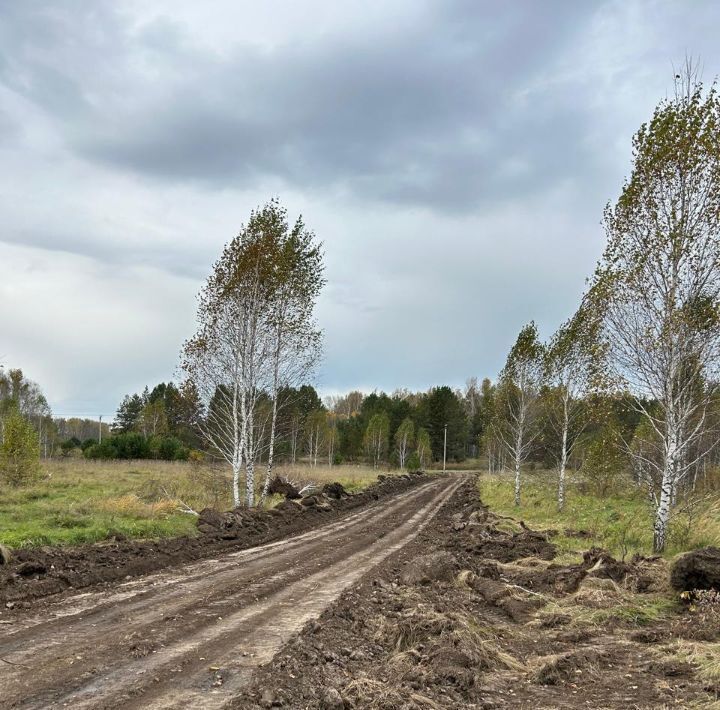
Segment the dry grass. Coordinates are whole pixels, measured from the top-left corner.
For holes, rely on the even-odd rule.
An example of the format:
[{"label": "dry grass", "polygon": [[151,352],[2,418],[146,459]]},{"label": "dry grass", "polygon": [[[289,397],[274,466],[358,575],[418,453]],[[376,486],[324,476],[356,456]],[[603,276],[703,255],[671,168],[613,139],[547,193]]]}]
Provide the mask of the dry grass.
[{"label": "dry grass", "polygon": [[599,675],[599,662],[603,657],[603,651],[580,649],[579,650],[558,654],[537,657],[533,659],[529,669],[528,679],[533,683],[541,685],[557,685],[578,677],[574,674],[582,673],[586,680],[588,675]]},{"label": "dry grass", "polygon": [[389,471],[382,469],[374,469],[370,466],[360,465],[350,465],[346,464],[329,466],[325,463],[315,467],[304,464],[281,464],[274,469],[276,474],[294,483],[303,485],[310,484],[323,485],[327,483],[338,481],[348,490],[353,491],[361,490],[376,480],[378,474],[395,475],[398,471]]},{"label": "dry grass", "polygon": [[697,668],[698,675],[705,680],[717,683],[720,679],[720,642],[707,642],[684,640],[676,640],[670,648],[670,652],[678,659],[692,664]]},{"label": "dry grass", "polygon": [[570,619],[570,625],[574,627],[604,627],[610,622],[618,623],[625,626],[644,626],[655,622],[668,621],[677,613],[678,602],[665,594],[634,594],[615,585],[611,588],[606,583],[595,585],[591,584],[583,584],[578,591],[571,595],[550,602],[536,615],[540,624],[544,618],[554,615],[567,615]]},{"label": "dry grass", "polygon": [[115,498],[110,498],[97,501],[94,505],[94,509],[100,512],[115,515],[134,517],[140,519],[166,518],[175,513],[181,508],[181,503],[175,499],[166,499],[150,503],[143,502],[136,494],[128,494]]}]

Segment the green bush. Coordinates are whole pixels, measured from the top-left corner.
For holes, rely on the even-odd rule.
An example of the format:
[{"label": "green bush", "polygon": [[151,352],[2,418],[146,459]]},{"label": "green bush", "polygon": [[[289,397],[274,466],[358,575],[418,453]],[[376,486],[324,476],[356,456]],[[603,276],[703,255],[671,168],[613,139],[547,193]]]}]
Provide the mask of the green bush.
[{"label": "green bush", "polygon": [[623,474],[627,466],[627,459],[622,450],[620,434],[613,428],[606,426],[600,431],[587,448],[586,458],[583,464],[581,472],[595,494],[603,497],[618,489],[619,483],[623,481]]},{"label": "green bush", "polygon": [[409,457],[406,464],[407,469],[412,472],[419,471],[421,467],[421,463],[417,452],[413,452]]},{"label": "green bush", "polygon": [[40,451],[37,433],[30,423],[23,418],[16,408],[12,408],[3,423],[4,438],[0,450],[0,476],[10,485],[19,486],[30,482],[39,476],[40,470]]},{"label": "green bush", "polygon": [[98,443],[97,439],[93,438],[89,438],[82,442],[80,446],[84,453],[88,448]]},{"label": "green bush", "polygon": [[101,443],[96,443],[91,445],[85,449],[84,454],[86,458],[91,459],[111,460],[112,459],[118,458],[118,452],[111,439],[107,439]]},{"label": "green bush", "polygon": [[137,432],[129,432],[114,435],[107,438],[101,443],[94,443],[85,450],[85,457],[89,459],[100,459],[104,460],[119,459],[136,460],[140,459],[187,460],[190,452],[177,437],[158,435],[147,438]]},{"label": "green bush", "polygon": [[60,446],[62,455],[65,456],[70,456],[73,450],[81,447],[81,441],[76,437],[72,437],[62,442]]}]

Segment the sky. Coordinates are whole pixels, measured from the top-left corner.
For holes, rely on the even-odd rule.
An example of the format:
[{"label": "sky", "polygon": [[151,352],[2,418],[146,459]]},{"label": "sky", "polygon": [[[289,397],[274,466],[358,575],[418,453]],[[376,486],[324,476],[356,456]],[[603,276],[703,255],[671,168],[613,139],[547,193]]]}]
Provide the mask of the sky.
[{"label": "sky", "polygon": [[181,343],[194,332],[196,296],[221,251],[255,207],[276,196],[324,242],[327,282],[316,313],[325,334],[325,355],[315,383],[322,393],[463,384],[469,376],[495,377],[522,325],[534,318],[544,339],[573,313],[605,242],[600,219],[606,202],[616,199],[631,165],[631,137],[673,87],[673,71],[689,55],[700,59],[706,83],[720,73],[720,4],[712,0],[582,1],[536,0],[303,0],[152,0],[0,0],[0,365],[21,368],[42,386],[57,416],[112,414],[123,395],[175,377]]}]

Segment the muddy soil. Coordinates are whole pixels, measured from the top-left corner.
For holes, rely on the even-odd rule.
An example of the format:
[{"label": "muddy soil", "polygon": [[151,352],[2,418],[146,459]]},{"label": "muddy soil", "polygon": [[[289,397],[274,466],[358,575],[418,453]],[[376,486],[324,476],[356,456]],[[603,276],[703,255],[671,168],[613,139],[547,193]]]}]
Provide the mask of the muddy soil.
[{"label": "muddy soil", "polygon": [[96,709],[223,708],[239,696],[260,664],[269,663],[281,647],[311,619],[317,618],[345,590],[420,534],[465,480],[462,476],[427,478],[405,489],[334,518],[328,511],[325,524],[298,535],[245,550],[238,550],[110,585],[87,588],[80,593],[70,591],[34,602],[31,609],[0,607],[0,708],[47,709],[51,708]]},{"label": "muddy soil", "polygon": [[427,481],[429,476],[417,474],[386,477],[359,493],[347,496],[339,484],[327,486],[327,492],[298,502],[287,500],[271,511],[239,509],[224,514],[210,509],[201,512],[198,523],[200,534],[196,537],[182,537],[154,540],[128,540],[119,535],[101,543],[68,547],[47,547],[13,550],[11,564],[0,564],[0,608],[8,605],[29,608],[31,601],[70,589],[80,589],[105,583],[112,583],[181,564],[277,541],[342,518],[347,513]]},{"label": "muddy soil", "polygon": [[670,621],[641,623],[625,610],[662,594],[671,595],[667,564],[658,558],[638,558],[623,564],[600,549],[589,550],[578,565],[553,564],[556,551],[551,538],[496,517],[479,503],[475,485],[468,481],[417,538],[374,569],[292,639],[271,662],[258,669],[251,685],[235,698],[233,708],[383,709],[476,708],[635,708],[708,707],[718,699],[719,688],[699,677],[696,667],[673,655],[673,643],[680,639],[720,640],[720,614],[690,614],[679,604]]}]

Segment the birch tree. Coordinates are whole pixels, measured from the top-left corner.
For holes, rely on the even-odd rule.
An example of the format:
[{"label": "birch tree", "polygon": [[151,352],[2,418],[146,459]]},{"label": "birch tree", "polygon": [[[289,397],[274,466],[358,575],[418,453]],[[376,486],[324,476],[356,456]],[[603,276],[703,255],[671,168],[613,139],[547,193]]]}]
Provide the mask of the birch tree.
[{"label": "birch tree", "polygon": [[328,466],[331,467],[334,462],[335,452],[338,441],[337,415],[333,412],[327,412],[326,417],[325,436],[324,441],[325,447],[328,457]]},{"label": "birch tree", "polygon": [[383,459],[388,447],[389,427],[389,419],[387,414],[383,412],[373,415],[370,420],[366,429],[364,441],[366,452],[373,463],[373,467],[377,468],[379,464]]},{"label": "birch tree", "polygon": [[499,438],[513,463],[514,471],[514,501],[516,506],[520,506],[521,494],[521,466],[529,455],[538,432],[535,426],[538,410],[538,397],[542,377],[544,349],[538,338],[538,334],[535,324],[531,322],[522,329],[508,356],[506,364],[500,375],[497,394],[498,423],[496,429]]},{"label": "birch tree", "polygon": [[272,290],[272,257],[276,252],[271,236],[264,231],[263,210],[252,213],[248,223],[224,249],[199,297],[197,333],[184,345],[182,368],[187,380],[196,390],[208,411],[200,425],[204,438],[231,466],[233,477],[233,499],[236,506],[241,504],[240,483],[243,467],[245,471],[245,502],[249,507],[255,503],[255,483],[254,468],[262,438],[260,434],[264,423],[256,421],[256,406],[268,384],[268,373],[272,372],[273,334],[266,316]]},{"label": "birch tree", "polygon": [[236,506],[240,503],[240,478],[245,471],[245,502],[249,507],[255,504],[255,465],[266,449],[268,461],[263,489],[266,495],[273,469],[279,410],[283,403],[280,392],[304,381],[311,373],[319,357],[321,337],[313,319],[315,302],[324,282],[321,249],[300,218],[290,229],[286,212],[276,199],[253,213],[239,235],[226,246],[199,298],[197,334],[184,345],[183,369],[188,381],[192,382],[208,410],[201,427],[207,441],[231,466],[233,473],[233,495]]},{"label": "birch tree", "polygon": [[300,414],[296,411],[292,413],[290,420],[289,433],[289,438],[291,458],[291,463],[295,465],[297,457],[298,441],[301,427]]},{"label": "birch tree", "polygon": [[557,500],[558,510],[562,510],[565,502],[565,482],[568,460],[588,422],[589,407],[586,399],[591,373],[591,365],[593,352],[591,323],[582,307],[574,317],[560,327],[551,339],[545,352],[544,375],[548,388],[545,399],[547,417],[556,439],[558,478],[558,493]]},{"label": "birch tree", "polygon": [[425,469],[430,462],[432,455],[430,437],[426,429],[421,427],[418,430],[416,438],[416,451],[419,461],[421,469]]},{"label": "birch tree", "polygon": [[325,440],[327,425],[326,413],[322,410],[314,410],[308,414],[305,423],[305,428],[304,432],[307,449],[311,465],[315,467],[317,465],[321,443]]},{"label": "birch tree", "polygon": [[[706,436],[709,412],[717,399],[720,356],[720,104],[714,85],[705,92],[690,66],[677,78],[675,96],[660,102],[648,124],[643,125],[634,137],[632,173],[614,207],[607,206],[604,219],[608,242],[589,294],[602,321],[609,372],[634,395],[634,405],[654,433],[660,455],[644,457],[643,464],[656,470],[660,486],[651,492],[655,501],[654,548],[658,553],[665,548],[673,498],[678,485],[718,438]],[[641,451],[630,449],[630,455],[643,456]],[[707,443],[703,451],[696,445],[703,441]]]},{"label": "birch tree", "polygon": [[395,434],[395,440],[400,468],[405,469],[407,460],[410,450],[414,443],[414,421],[408,417],[402,421]]},{"label": "birch tree", "polygon": [[0,444],[0,481],[5,481],[12,486],[19,486],[31,481],[39,475],[40,463],[40,447],[37,437],[37,433],[29,422],[22,416],[16,403],[12,403],[4,421],[4,435],[3,440]]}]

